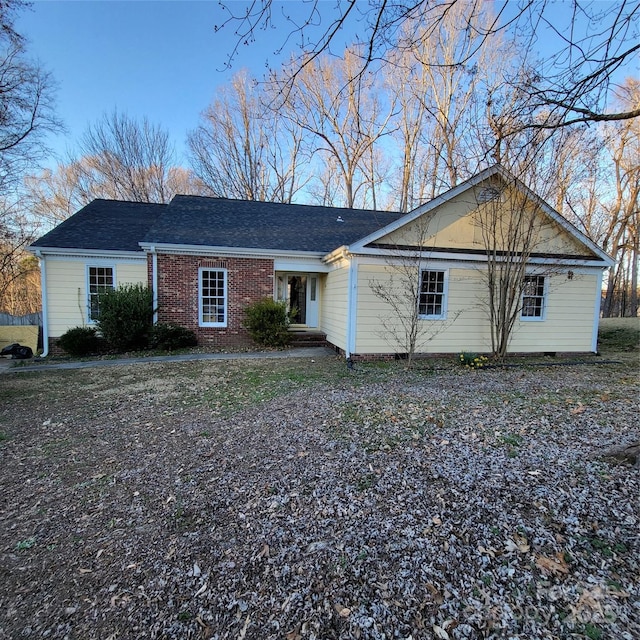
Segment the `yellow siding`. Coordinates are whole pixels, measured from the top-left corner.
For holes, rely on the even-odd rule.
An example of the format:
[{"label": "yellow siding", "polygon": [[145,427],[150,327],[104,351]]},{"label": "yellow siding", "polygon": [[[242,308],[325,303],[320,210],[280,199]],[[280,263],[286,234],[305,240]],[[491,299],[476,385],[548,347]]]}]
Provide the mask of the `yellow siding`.
[{"label": "yellow siding", "polygon": [[332,344],[342,349],[346,349],[348,297],[348,263],[345,262],[339,269],[329,272],[323,280],[323,285],[321,316],[321,327],[327,336],[327,340]]},{"label": "yellow siding", "polygon": [[87,322],[87,295],[86,291],[87,281],[87,265],[113,266],[115,270],[115,276],[116,286],[127,284],[147,283],[147,267],[145,259],[138,262],[129,261],[125,262],[98,260],[93,261],[71,260],[60,260],[48,258],[46,262],[46,278],[48,323],[49,337],[55,338],[59,337],[69,329],[78,326],[84,326]]},{"label": "yellow siding", "polygon": [[[572,281],[562,274],[549,275],[549,291],[547,313],[544,321],[517,322],[510,348],[510,352],[590,351],[593,327],[596,290],[598,280],[596,275],[576,275]],[[488,352],[492,349],[485,293],[486,285],[481,272],[472,268],[453,268],[449,270],[447,316],[446,320],[421,320],[421,325],[424,329],[417,351],[424,353],[457,353],[461,351]],[[373,293],[370,284],[371,280],[383,282],[389,278],[390,273],[388,265],[359,265],[358,274],[357,333],[355,353],[360,355],[402,352],[402,348],[382,325],[382,318],[393,321],[391,309]],[[401,334],[400,324],[395,322],[396,332]]]},{"label": "yellow siding", "polygon": [[596,298],[598,279],[596,275],[575,275],[571,281],[563,274],[549,274],[549,288],[545,321],[517,322],[510,347],[511,352],[570,351],[585,352],[591,351],[596,307],[599,303]]},{"label": "yellow siding", "polygon": [[14,325],[8,326],[4,325],[0,327],[0,350],[12,344],[17,343],[23,346],[29,346],[35,355],[38,347],[38,341],[39,327],[30,325]]},{"label": "yellow siding", "polygon": [[526,249],[538,253],[552,253],[566,255],[594,255],[592,251],[581,243],[516,190],[511,189],[505,191],[501,199],[489,203],[478,205],[476,201],[477,190],[470,190],[454,198],[403,227],[380,239],[377,243],[401,246],[417,246],[430,247],[477,250],[484,250],[488,245],[499,250],[505,250],[509,247],[506,240],[517,236],[506,220],[514,221],[518,219],[514,212],[524,212],[520,222],[514,226],[520,234],[531,232]]}]

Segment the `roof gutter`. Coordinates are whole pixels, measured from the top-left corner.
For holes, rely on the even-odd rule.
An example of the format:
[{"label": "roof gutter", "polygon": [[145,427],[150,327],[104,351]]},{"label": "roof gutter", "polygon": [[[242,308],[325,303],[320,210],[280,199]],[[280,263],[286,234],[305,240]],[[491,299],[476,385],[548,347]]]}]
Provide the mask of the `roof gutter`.
[{"label": "roof gutter", "polygon": [[296,257],[316,259],[321,260],[325,253],[314,251],[305,251],[295,250],[295,251],[271,249],[244,247],[213,246],[205,245],[191,245],[167,243],[154,243],[140,242],[139,245],[143,251],[149,251],[153,250],[162,253],[173,254],[171,253],[194,255],[204,255],[227,256],[231,257],[244,256],[258,258],[270,258],[283,257],[292,258]]},{"label": "roof gutter", "polygon": [[101,257],[110,258],[117,258],[141,260],[145,259],[144,252],[137,250],[133,251],[121,250],[72,248],[52,247],[40,247],[31,245],[25,248],[36,256],[45,255],[71,257],[79,257],[84,258],[88,257],[97,258]]}]

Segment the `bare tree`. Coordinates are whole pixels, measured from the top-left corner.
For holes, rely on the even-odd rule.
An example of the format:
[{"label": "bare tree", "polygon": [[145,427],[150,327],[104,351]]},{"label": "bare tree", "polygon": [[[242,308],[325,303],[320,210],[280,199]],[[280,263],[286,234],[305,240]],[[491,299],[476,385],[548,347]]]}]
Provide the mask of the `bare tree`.
[{"label": "bare tree", "polygon": [[354,75],[355,54],[347,49],[343,59],[323,57],[306,66],[299,76],[295,88],[287,94],[280,110],[283,116],[307,134],[308,154],[322,164],[328,162],[339,171],[342,189],[342,203],[334,202],[329,204],[343,204],[348,207],[372,205],[366,199],[367,187],[377,182],[377,177],[368,173],[370,165],[367,161],[373,149],[387,133],[387,125],[394,109],[393,98],[388,97],[385,105],[379,97],[378,86],[374,74],[363,75],[356,79]]},{"label": "bare tree", "polygon": [[[427,160],[422,175],[416,177],[423,185],[423,194],[430,199],[476,172],[478,160],[470,153],[469,136],[475,134],[470,114],[472,100],[481,85],[505,69],[510,53],[497,35],[491,43],[481,35],[492,25],[493,18],[489,6],[479,6],[471,2],[459,2],[451,6],[444,4],[439,7],[441,15],[438,19],[440,26],[437,31],[420,25],[417,29],[411,25],[406,40],[401,42],[400,50],[409,52],[423,71],[424,79],[419,97],[428,116],[427,126],[421,131],[419,142],[427,150]],[[466,64],[457,64],[457,60],[465,60]]]},{"label": "bare tree", "polygon": [[30,228],[26,223],[19,188],[25,171],[33,169],[45,156],[48,150],[44,142],[45,135],[62,128],[54,112],[54,85],[51,76],[37,63],[28,58],[25,41],[14,27],[15,14],[26,5],[19,0],[3,0],[0,4],[0,307],[10,312],[18,311],[26,305],[19,305],[19,283],[32,273],[34,265],[24,252],[24,248],[31,240]]},{"label": "bare tree", "polygon": [[54,226],[69,217],[96,197],[85,179],[90,173],[87,168],[82,167],[82,160],[58,165],[55,170],[46,169],[37,175],[29,175],[25,177],[25,197],[32,215],[45,226]]},{"label": "bare tree", "polygon": [[90,184],[93,192],[109,198],[145,202],[167,203],[175,194],[171,190],[170,173],[175,164],[175,154],[167,131],[158,126],[152,124],[145,118],[139,121],[114,111],[111,115],[106,115],[89,127],[79,144],[79,154],[83,160],[77,165],[84,181]]},{"label": "bare tree", "polygon": [[24,208],[18,199],[0,198],[0,311],[16,315],[20,315],[35,312],[39,309],[40,302],[39,291],[39,270],[37,261],[25,251],[26,246],[33,240],[33,228],[24,212]]},{"label": "bare tree", "polygon": [[462,311],[447,314],[446,310],[444,273],[427,269],[424,264],[430,256],[430,215],[426,214],[415,219],[397,234],[392,245],[387,250],[383,277],[369,279],[369,286],[374,295],[385,304],[387,311],[379,316],[380,324],[379,336],[402,357],[406,358],[406,368],[410,369],[413,365],[416,354],[457,319]]},{"label": "bare tree", "polygon": [[505,172],[500,180],[479,190],[476,197],[478,206],[476,218],[477,236],[485,251],[486,261],[480,271],[486,282],[486,291],[478,297],[486,309],[490,325],[492,354],[498,358],[505,358],[519,318],[535,319],[544,317],[546,293],[550,276],[558,272],[559,266],[543,259],[551,244],[557,245],[559,252],[564,248],[564,240],[559,228],[542,209],[539,202],[534,198],[521,179],[512,178]]},{"label": "bare tree", "polygon": [[28,59],[24,39],[13,30],[13,12],[23,4],[10,0],[0,4],[1,15],[0,44],[0,190],[4,192],[17,183],[26,169],[35,166],[39,160],[45,157],[48,150],[43,143],[43,138],[47,133],[60,130],[61,126],[54,113],[54,85],[51,75],[38,64]]},{"label": "bare tree", "polygon": [[[521,0],[514,2],[503,0],[495,3],[495,16],[492,22],[479,32],[480,37],[491,41],[497,34],[505,33],[517,40],[519,48],[533,57],[537,39],[544,39],[553,52],[537,62],[534,67],[541,71],[517,78],[518,86],[528,94],[530,103],[546,108],[550,118],[526,125],[553,129],[580,122],[628,119],[640,115],[640,109],[608,111],[614,75],[638,55],[638,26],[640,7],[630,0],[621,0],[615,3],[595,3],[570,0],[558,12],[556,2]],[[256,0],[241,9],[233,2],[220,2],[223,15],[217,30],[231,25],[237,36],[237,44],[229,53],[229,65],[233,60],[240,44],[252,42],[259,30],[284,32],[283,45],[292,38],[299,42],[301,51],[291,68],[289,86],[296,81],[300,73],[324,52],[329,52],[344,27],[358,34],[360,57],[358,77],[373,64],[386,60],[402,45],[400,34],[405,23],[421,24],[426,31],[438,32],[443,18],[460,3],[472,5],[478,13],[483,0],[448,0],[436,3],[425,0],[324,3],[314,0],[305,3],[305,11],[292,15],[285,9],[281,15],[274,13],[274,0]],[[474,51],[463,50],[460,57],[451,64],[466,65]],[[469,36],[473,31],[472,25],[468,25]]]},{"label": "bare tree", "polygon": [[[27,175],[24,180],[24,201],[36,223],[46,228],[58,224],[96,198],[112,199],[117,198],[119,192],[109,180],[96,171],[96,163],[90,158],[83,157],[59,165],[54,169],[46,169],[37,175]],[[163,189],[168,198],[176,194],[204,195],[207,191],[194,174],[188,170],[180,167],[169,167],[164,178],[165,182]],[[135,200],[135,193],[128,195],[127,200]]]},{"label": "bare tree", "polygon": [[[623,315],[637,316],[638,310],[638,262],[640,258],[639,233],[640,225],[640,118],[608,125],[607,146],[611,155],[615,177],[614,186],[615,190],[614,195],[605,205],[608,222],[601,241],[604,249],[617,258],[617,263],[610,269],[603,309],[604,316]],[[620,90],[619,101],[627,105],[640,104],[640,80],[629,79]]]},{"label": "bare tree", "polygon": [[300,188],[299,166],[301,162],[301,149],[302,135],[300,129],[292,126],[267,106],[271,99],[265,87],[261,87],[245,72],[241,72],[234,77],[230,85],[221,91],[216,99],[204,113],[201,124],[188,138],[193,169],[211,195],[251,200],[291,202]]}]

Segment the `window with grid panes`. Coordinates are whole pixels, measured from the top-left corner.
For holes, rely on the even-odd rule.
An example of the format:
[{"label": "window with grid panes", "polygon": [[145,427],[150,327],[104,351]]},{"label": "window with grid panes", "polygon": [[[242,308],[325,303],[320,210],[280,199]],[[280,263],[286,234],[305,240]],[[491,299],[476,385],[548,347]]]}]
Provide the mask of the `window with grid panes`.
[{"label": "window with grid panes", "polygon": [[91,323],[97,320],[99,312],[98,295],[106,290],[114,288],[114,278],[113,267],[95,266],[88,266],[88,318]]},{"label": "window with grid panes", "polygon": [[523,289],[522,302],[521,318],[526,319],[543,319],[545,308],[545,277],[540,275],[525,276]]},{"label": "window with grid panes", "polygon": [[422,270],[421,274],[419,304],[419,315],[423,317],[441,318],[445,312],[445,272],[433,270]]},{"label": "window with grid panes", "polygon": [[205,326],[226,326],[227,320],[227,274],[225,270],[215,269],[200,269],[200,325]]}]

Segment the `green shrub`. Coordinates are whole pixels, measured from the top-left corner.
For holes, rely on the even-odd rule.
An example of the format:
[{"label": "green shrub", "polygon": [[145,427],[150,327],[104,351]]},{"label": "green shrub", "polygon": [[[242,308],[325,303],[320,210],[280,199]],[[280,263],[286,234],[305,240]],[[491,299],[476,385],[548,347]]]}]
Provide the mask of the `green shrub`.
[{"label": "green shrub", "polygon": [[57,343],[65,352],[74,357],[82,357],[101,352],[102,342],[95,327],[75,327],[67,331],[58,339]]},{"label": "green shrub", "polygon": [[171,350],[186,348],[198,345],[195,332],[173,323],[158,323],[152,327],[149,336],[149,346],[154,349]]},{"label": "green shrub", "polygon": [[252,339],[260,345],[274,347],[285,346],[290,340],[288,329],[290,321],[285,301],[277,302],[269,298],[265,298],[246,307],[244,325]]},{"label": "green shrub", "polygon": [[153,319],[153,295],[150,288],[141,284],[133,284],[103,291],[98,296],[98,311],[97,327],[111,347],[118,351],[146,349]]}]

